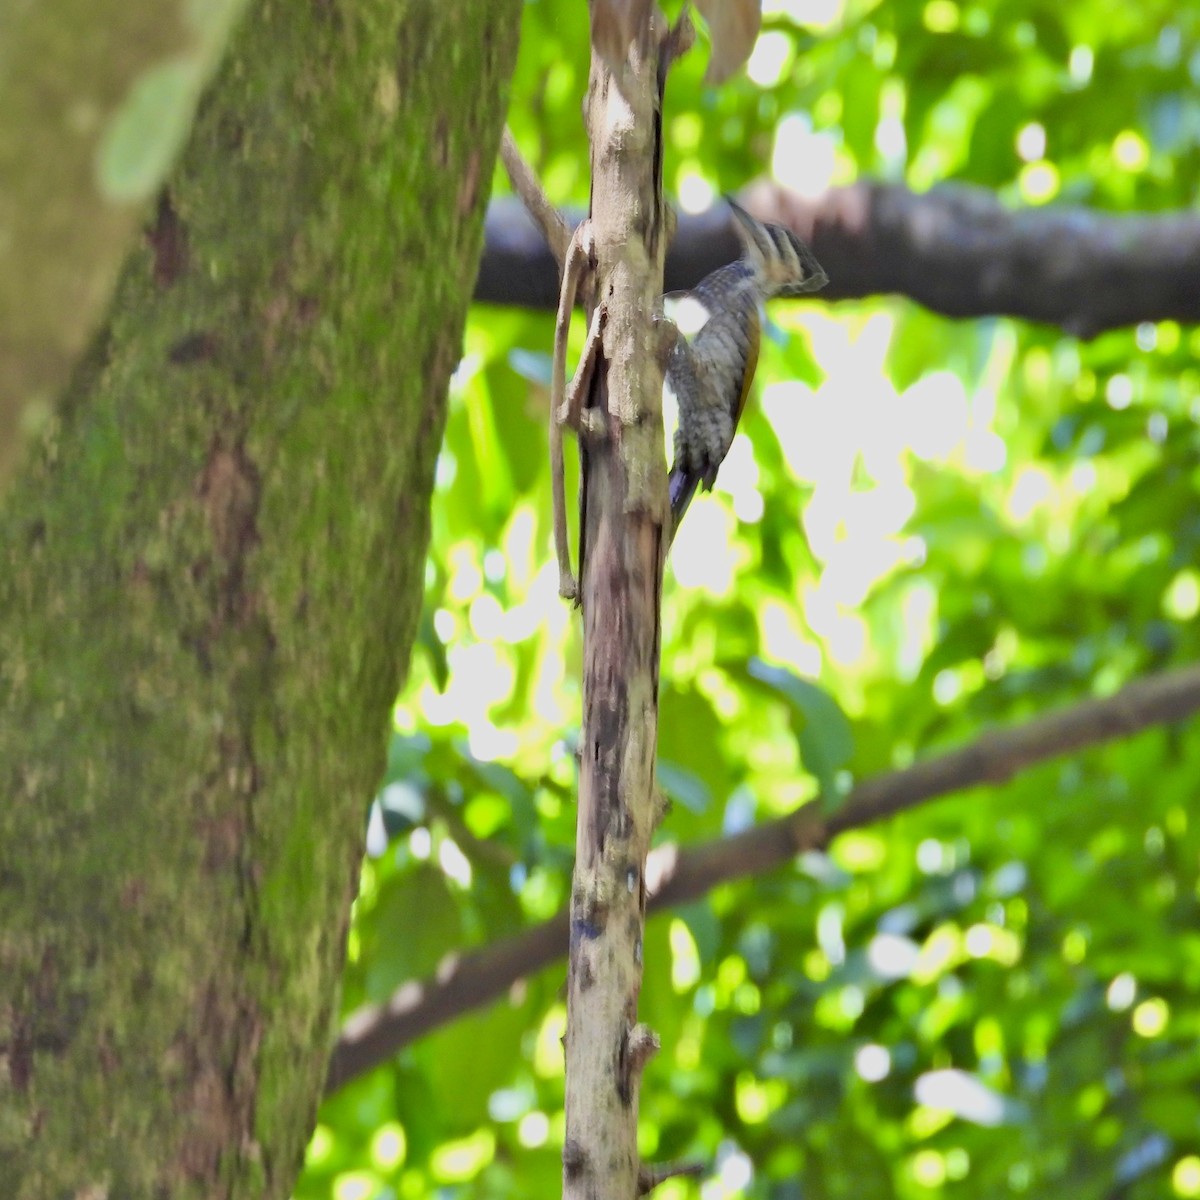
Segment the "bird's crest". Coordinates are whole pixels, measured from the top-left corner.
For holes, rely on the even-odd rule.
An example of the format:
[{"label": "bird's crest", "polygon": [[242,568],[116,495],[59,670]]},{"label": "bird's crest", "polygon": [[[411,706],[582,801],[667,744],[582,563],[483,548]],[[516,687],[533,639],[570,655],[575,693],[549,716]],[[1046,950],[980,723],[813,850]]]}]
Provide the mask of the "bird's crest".
[{"label": "bird's crest", "polygon": [[738,232],[745,249],[745,256],[754,266],[761,278],[768,296],[791,296],[818,291],[828,282],[827,276],[809,249],[791,230],[781,225],[761,223],[726,195],[726,201],[738,222]]}]

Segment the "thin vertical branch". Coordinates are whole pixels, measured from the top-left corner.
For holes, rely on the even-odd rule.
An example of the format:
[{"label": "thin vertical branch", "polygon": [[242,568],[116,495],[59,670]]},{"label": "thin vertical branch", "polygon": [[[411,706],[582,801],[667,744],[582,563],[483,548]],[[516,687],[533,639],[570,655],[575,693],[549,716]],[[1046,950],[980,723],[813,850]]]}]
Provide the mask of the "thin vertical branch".
[{"label": "thin vertical branch", "polygon": [[606,309],[603,341],[584,409],[599,410],[608,434],[586,445],[580,539],[584,635],[583,725],[576,863],[572,889],[568,999],[564,1196],[576,1200],[610,1197],[631,1200],[640,1193],[636,1135],[640,1073],[658,1043],[652,1032],[637,1023],[646,894],[644,867],[655,818],[653,786],[658,714],[662,538],[667,506],[661,406],[662,368],[652,314],[662,290],[664,235],[661,190],[660,31],[648,6],[623,63],[593,53],[587,108],[592,165],[592,227],[596,260],[595,301]]}]

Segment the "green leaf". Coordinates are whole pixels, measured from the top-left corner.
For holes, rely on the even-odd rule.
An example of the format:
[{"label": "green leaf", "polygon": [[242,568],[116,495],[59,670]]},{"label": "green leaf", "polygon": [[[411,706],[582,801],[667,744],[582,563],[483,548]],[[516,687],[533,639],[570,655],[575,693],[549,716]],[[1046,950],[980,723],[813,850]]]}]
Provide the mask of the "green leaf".
[{"label": "green leaf", "polygon": [[849,762],[854,750],[853,733],[849,722],[834,698],[826,691],[786,670],[753,657],[747,666],[748,676],[787,699],[793,714],[793,724],[804,766],[820,783],[823,811],[834,812],[842,800],[837,781],[837,772]]},{"label": "green leaf", "polygon": [[536,371],[535,361],[546,358],[521,349],[511,352],[509,364],[500,361],[490,364],[485,373],[490,404],[501,417],[494,423],[492,436],[496,439],[495,448],[503,453],[488,455],[504,464],[508,492],[524,494],[533,491],[546,469],[547,457],[546,415],[549,410],[548,369],[546,384],[536,381],[532,387],[525,372],[517,370],[517,361],[531,372]]},{"label": "green leaf", "polygon": [[374,1002],[383,1002],[402,982],[430,975],[446,953],[458,947],[462,940],[461,919],[456,901],[441,870],[423,862],[411,870],[386,880],[372,914],[373,936],[370,941],[366,985],[367,999]]},{"label": "green leaf", "polygon": [[445,647],[435,630],[432,611],[427,605],[422,614],[417,637],[417,643],[428,655],[434,679],[439,691],[444,692],[448,681],[449,673]]},{"label": "green leaf", "polygon": [[521,1034],[528,1018],[530,1005],[505,998],[485,1009],[465,1016],[423,1040],[414,1054],[430,1079],[444,1121],[443,1136],[466,1133],[488,1119],[488,1098],[494,1090],[510,1082],[521,1059]]},{"label": "green leaf", "polygon": [[162,181],[189,131],[202,78],[201,65],[195,57],[180,57],[151,68],[136,81],[102,137],[98,151],[97,174],[101,191],[113,201],[135,202],[149,197]]},{"label": "green leaf", "polygon": [[679,803],[692,812],[699,813],[707,809],[712,802],[711,792],[700,778],[678,765],[660,759],[657,764],[657,778],[662,790],[670,799]]},{"label": "green leaf", "polygon": [[389,741],[385,783],[410,780],[416,777],[424,777],[426,761],[432,747],[430,739],[424,734],[408,735],[394,732]]}]

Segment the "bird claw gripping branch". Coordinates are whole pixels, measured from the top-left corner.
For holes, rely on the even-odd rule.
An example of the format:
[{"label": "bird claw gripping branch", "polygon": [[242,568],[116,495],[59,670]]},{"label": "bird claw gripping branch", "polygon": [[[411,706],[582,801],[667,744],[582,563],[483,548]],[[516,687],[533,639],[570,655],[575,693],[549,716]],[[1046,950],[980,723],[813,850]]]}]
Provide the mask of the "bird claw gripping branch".
[{"label": "bird claw gripping branch", "polygon": [[679,419],[669,480],[672,539],[698,487],[709,490],[732,443],[756,369],[761,339],[759,307],[773,297],[815,292],[826,284],[827,277],[808,248],[786,227],[759,222],[730,199],[726,199],[737,221],[743,256],[706,276],[688,295],[706,310],[706,321],[690,342],[679,335],[667,358],[666,379],[678,401]]},{"label": "bird claw gripping branch", "polygon": [[[581,478],[581,510],[579,539],[580,579],[572,571],[566,511],[562,427],[571,426],[580,438],[581,477],[587,475],[587,441],[609,436],[605,410],[587,403],[600,353],[607,312],[603,303],[596,304],[590,318],[587,339],[573,379],[566,384],[565,360],[571,313],[580,290],[589,298],[588,275],[595,270],[595,243],[590,218],[578,225],[565,251],[555,331],[549,426],[554,534],[560,595],[580,606],[586,530],[586,480]],[[686,3],[676,22],[659,35],[657,71],[658,102],[655,117],[655,205],[661,205],[662,139],[662,109],[667,75],[672,64],[690,48],[695,39],[695,30]],[[501,148],[513,182],[543,226],[552,245],[562,223],[545,217],[550,208],[507,132]],[[675,335],[673,325],[659,336],[659,352],[664,358]],[[650,29],[661,31],[666,17],[654,6]],[[664,227],[671,228],[670,210],[665,211]]]}]

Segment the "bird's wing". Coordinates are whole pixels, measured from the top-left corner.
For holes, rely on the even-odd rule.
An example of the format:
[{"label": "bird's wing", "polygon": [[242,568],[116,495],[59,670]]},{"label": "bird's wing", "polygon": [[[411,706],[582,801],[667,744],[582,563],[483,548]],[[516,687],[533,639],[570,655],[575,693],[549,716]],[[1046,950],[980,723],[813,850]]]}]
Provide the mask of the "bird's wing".
[{"label": "bird's wing", "polygon": [[761,327],[757,302],[751,302],[739,308],[717,312],[706,322],[694,341],[694,357],[709,376],[708,382],[720,395],[728,396],[733,430],[740,421],[757,367],[761,338]]}]

